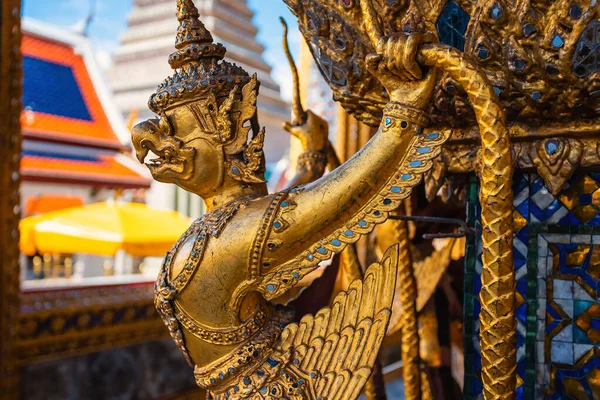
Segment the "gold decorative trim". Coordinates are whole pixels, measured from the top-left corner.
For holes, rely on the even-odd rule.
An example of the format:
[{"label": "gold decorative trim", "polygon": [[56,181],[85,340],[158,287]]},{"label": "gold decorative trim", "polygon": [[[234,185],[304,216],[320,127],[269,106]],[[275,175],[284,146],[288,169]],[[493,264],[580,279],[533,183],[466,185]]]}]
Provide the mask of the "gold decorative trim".
[{"label": "gold decorative trim", "polygon": [[25,293],[21,293],[21,313],[18,320],[19,338],[17,345],[20,365],[24,365],[46,360],[100,351],[104,349],[150,341],[167,337],[168,333],[153,306],[153,285],[149,283],[132,285],[121,285]]},{"label": "gold decorative trim", "polygon": [[240,325],[230,326],[226,328],[219,328],[206,326],[197,321],[184,310],[175,299],[173,302],[174,306],[175,316],[182,326],[195,336],[200,339],[207,342],[220,345],[226,345],[237,344],[247,340],[262,328],[267,320],[268,314],[263,306],[259,307],[254,314],[249,317],[245,322]]}]

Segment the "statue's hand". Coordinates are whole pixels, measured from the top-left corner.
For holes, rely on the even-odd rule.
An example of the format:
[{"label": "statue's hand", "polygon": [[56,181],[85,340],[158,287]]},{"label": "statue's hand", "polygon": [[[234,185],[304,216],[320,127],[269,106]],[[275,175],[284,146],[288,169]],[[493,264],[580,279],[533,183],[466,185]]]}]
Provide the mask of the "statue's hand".
[{"label": "statue's hand", "polygon": [[366,65],[369,70],[381,83],[387,91],[391,101],[407,104],[420,108],[425,108],[428,104],[435,85],[436,74],[435,69],[431,69],[424,74],[416,59],[420,44],[435,42],[435,37],[430,34],[411,33],[413,34],[396,34],[379,38],[377,45],[377,54],[369,54],[366,59]]},{"label": "statue's hand", "polygon": [[317,151],[325,151],[328,147],[328,126],[327,122],[309,110],[306,113],[306,121],[300,125],[295,125],[284,121],[283,127],[285,130],[300,140],[304,151],[312,150]]}]

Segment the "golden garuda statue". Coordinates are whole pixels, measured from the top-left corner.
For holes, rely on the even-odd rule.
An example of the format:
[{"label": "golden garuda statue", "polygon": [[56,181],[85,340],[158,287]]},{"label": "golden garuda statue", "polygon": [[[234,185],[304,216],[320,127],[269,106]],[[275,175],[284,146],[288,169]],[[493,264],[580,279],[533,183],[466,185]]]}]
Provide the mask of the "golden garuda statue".
[{"label": "golden garuda statue", "polygon": [[[324,172],[329,150],[326,123],[312,113],[287,127],[304,145],[293,187],[270,195],[265,184],[263,145],[266,133],[259,125],[256,106],[259,84],[257,77],[223,59],[226,51],[203,26],[192,0],[177,0],[178,28],[174,53],[168,59],[174,71],[149,99],[149,106],[159,117],[140,123],[133,130],[132,137],[138,159],[143,163],[151,152],[158,157],[146,163],[156,181],[174,184],[203,198],[208,212],[192,224],[167,255],[156,284],[156,306],[172,336],[193,368],[196,382],[216,399],[267,398],[356,399],[370,376],[391,316],[399,251],[397,246],[389,247],[380,262],[368,268],[362,280],[355,280],[333,300],[332,306],[294,322],[294,309],[277,305],[275,301],[318,267],[319,262],[330,258],[386,220],[430,170],[449,133],[424,130],[428,123],[428,107],[441,68],[461,84],[473,106],[484,140],[482,184],[482,218],[485,238],[490,244],[484,252],[484,264],[501,271],[510,270],[511,230],[501,205],[511,201],[511,191],[504,186],[511,173],[510,150],[502,111],[493,90],[479,71],[456,50],[435,44],[436,37],[416,28],[400,33],[384,32],[377,22],[378,2],[368,0],[339,3],[356,5],[352,21],[361,21],[364,42],[344,42],[344,51],[358,45],[370,50],[364,58],[353,62],[386,97],[344,93],[345,106],[379,129],[365,147],[335,170],[311,183]],[[507,346],[511,346],[511,321],[500,320],[500,327],[507,332]],[[287,1],[292,9],[302,15],[300,2]],[[501,289],[508,293],[512,283],[510,274]],[[326,34],[336,37],[336,25],[328,26]],[[312,33],[320,33],[321,26],[314,25]],[[486,199],[485,193],[494,193],[493,200]]]},{"label": "golden garuda statue", "polygon": [[[381,39],[378,53],[369,57],[368,66],[390,95],[391,101],[386,105],[378,134],[359,154],[323,178],[313,183],[269,195],[264,178],[263,142],[266,134],[257,121],[256,104],[259,81],[241,68],[223,60],[226,48],[216,43],[200,21],[198,11],[191,0],[178,0],[176,50],[168,60],[174,71],[150,98],[149,106],[160,118],[139,123],[133,130],[133,141],[139,161],[144,161],[150,151],[159,157],[146,164],[157,181],[175,184],[204,198],[208,212],[191,226],[166,257],[156,285],[156,305],[171,334],[193,367],[197,384],[217,398],[273,398],[356,399],[370,375],[390,317],[398,252],[394,246],[387,251],[381,263],[371,266],[363,277],[337,296],[332,306],[293,324],[293,310],[272,303],[325,260],[368,233],[401,203],[430,167],[446,137],[422,131],[428,119],[424,111],[435,82],[435,70],[423,71],[416,63],[415,52],[426,37],[401,35]],[[322,121],[311,113],[301,130],[305,152],[300,158],[300,175],[325,165],[328,143]]]}]

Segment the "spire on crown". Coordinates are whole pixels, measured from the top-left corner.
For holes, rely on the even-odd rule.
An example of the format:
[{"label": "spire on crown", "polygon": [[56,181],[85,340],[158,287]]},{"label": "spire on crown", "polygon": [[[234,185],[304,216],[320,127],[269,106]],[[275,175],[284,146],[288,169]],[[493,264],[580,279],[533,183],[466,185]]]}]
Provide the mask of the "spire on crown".
[{"label": "spire on crown", "polygon": [[199,19],[199,12],[192,0],[177,0],[177,18],[179,22],[175,43],[176,51],[170,55],[169,60],[170,65],[174,69],[182,67],[192,62],[202,62],[205,60],[221,60],[224,56],[226,51],[223,45],[213,43],[213,37],[203,24]]},{"label": "spire on crown", "polygon": [[213,39],[210,33],[199,19],[199,12],[192,0],[177,0],[177,18],[179,22],[175,46],[177,49],[181,49],[190,44],[195,43],[212,43]]}]

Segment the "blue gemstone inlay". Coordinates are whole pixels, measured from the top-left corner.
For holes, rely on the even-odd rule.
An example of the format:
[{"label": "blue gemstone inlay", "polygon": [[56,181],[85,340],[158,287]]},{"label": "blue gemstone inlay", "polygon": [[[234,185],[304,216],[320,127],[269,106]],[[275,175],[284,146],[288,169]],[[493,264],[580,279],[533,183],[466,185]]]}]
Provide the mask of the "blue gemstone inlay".
[{"label": "blue gemstone inlay", "polygon": [[230,374],[233,374],[235,372],[234,368],[229,368],[229,370],[228,370]]},{"label": "blue gemstone inlay", "polygon": [[541,99],[542,96],[540,92],[539,91],[535,91],[531,94],[531,98],[536,101],[540,99]]},{"label": "blue gemstone inlay", "polygon": [[350,230],[346,230],[344,233],[345,236],[349,237],[353,237],[354,235],[354,233]]},{"label": "blue gemstone inlay", "polygon": [[234,385],[233,389],[235,390],[233,391],[237,393],[239,391],[239,387],[238,385]]},{"label": "blue gemstone inlay", "polygon": [[551,43],[553,47],[558,48],[562,47],[564,44],[564,42],[562,38],[559,34],[556,34],[553,38]]},{"label": "blue gemstone inlay", "polygon": [[315,378],[316,376],[317,375],[313,372],[311,372],[310,375],[311,378]]},{"label": "blue gemstone inlay", "polygon": [[262,369],[258,369],[256,372],[258,376],[264,376],[264,371]]},{"label": "blue gemstone inlay", "polygon": [[308,259],[306,260],[312,261],[314,258],[315,257],[311,254],[309,254],[306,258]]},{"label": "blue gemstone inlay", "polygon": [[430,152],[431,150],[432,149],[428,146],[424,146],[426,147],[417,148],[417,152],[420,154],[424,154]]},{"label": "blue gemstone inlay", "polygon": [[391,199],[390,199],[387,198],[383,200],[383,204],[386,205],[388,205],[392,203]]},{"label": "blue gemstone inlay", "polygon": [[222,372],[221,374],[220,372],[219,377],[222,381],[223,380],[225,376]]},{"label": "blue gemstone inlay", "polygon": [[326,254],[327,252],[327,250],[325,248],[321,247],[316,250],[316,251],[321,254]]},{"label": "blue gemstone inlay", "polygon": [[559,144],[557,140],[553,139],[549,140],[545,143],[545,149],[547,153],[547,154],[552,155],[556,153],[559,149]]},{"label": "blue gemstone inlay", "polygon": [[478,57],[482,59],[486,59],[487,58],[489,54],[487,49],[484,47],[480,47],[478,53]]},{"label": "blue gemstone inlay", "polygon": [[304,384],[304,380],[303,379],[299,379],[298,382],[298,384],[303,385]]},{"label": "blue gemstone inlay", "polygon": [[332,241],[331,239],[331,244],[333,244],[335,246],[340,246],[341,244],[341,242],[337,239],[333,239]]},{"label": "blue gemstone inlay", "polygon": [[274,227],[278,229],[279,228],[282,226],[281,222],[277,221],[275,221],[273,225]]},{"label": "blue gemstone inlay", "polygon": [[410,174],[404,174],[401,176],[401,180],[405,180],[404,181],[408,180],[413,176]]},{"label": "blue gemstone inlay", "polygon": [[267,286],[267,290],[270,291],[274,291],[275,287],[274,289],[274,285],[270,284],[268,285]]},{"label": "blue gemstone inlay", "polygon": [[360,220],[358,223],[358,224],[360,227],[364,227],[367,226],[367,222],[363,220]]},{"label": "blue gemstone inlay", "polygon": [[390,125],[392,121],[391,118],[387,117],[386,119],[385,117],[385,123],[386,125]]},{"label": "blue gemstone inlay", "polygon": [[267,392],[267,388],[266,387],[262,387],[260,390],[261,393],[265,394]]},{"label": "blue gemstone inlay", "polygon": [[490,11],[490,15],[493,19],[497,20],[501,18],[502,14],[502,11],[498,4],[494,4],[491,10]]},{"label": "blue gemstone inlay", "polygon": [[493,90],[496,95],[500,95],[502,92],[502,91],[499,87],[495,86],[494,85]]},{"label": "blue gemstone inlay", "polygon": [[392,186],[391,189],[390,189],[392,193],[400,193],[402,192],[402,188],[401,188],[397,186]]},{"label": "blue gemstone inlay", "polygon": [[413,168],[418,167],[422,165],[422,161],[420,160],[414,160],[416,161],[411,161],[409,162],[409,166]]},{"label": "blue gemstone inlay", "polygon": [[299,279],[299,274],[296,272],[295,272],[291,275],[293,275],[293,277],[297,279],[298,277]]},{"label": "blue gemstone inlay", "polygon": [[281,205],[281,207],[287,207],[288,205],[288,203],[286,202],[282,202]]},{"label": "blue gemstone inlay", "polygon": [[437,132],[433,132],[431,133],[430,133],[425,136],[427,140],[434,140],[438,138],[439,137],[439,133]]},{"label": "blue gemstone inlay", "polygon": [[243,382],[246,386],[250,385],[251,381],[249,377],[244,377]]},{"label": "blue gemstone inlay", "polygon": [[373,214],[376,216],[380,216],[381,214],[381,212],[376,210],[375,212],[374,210]]}]

